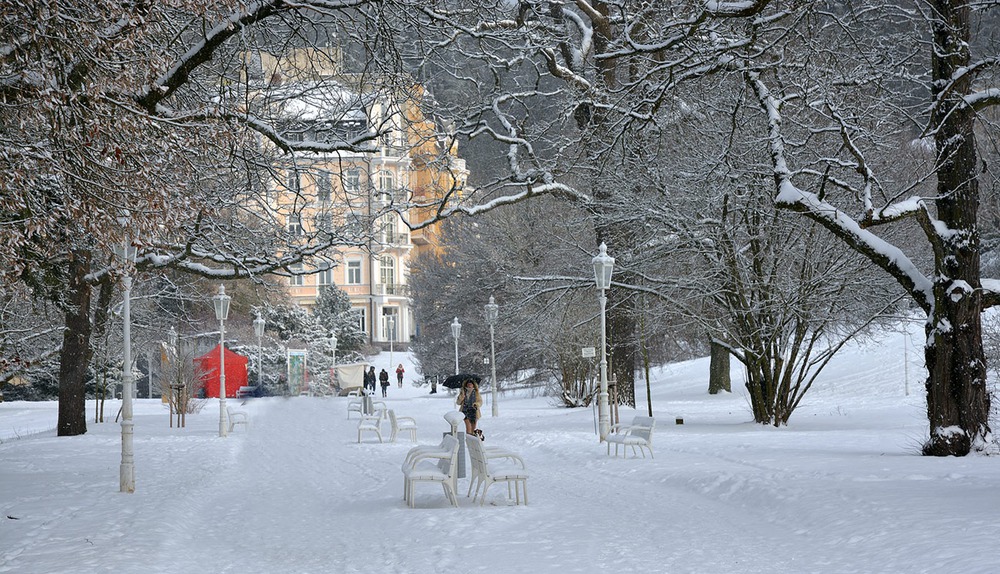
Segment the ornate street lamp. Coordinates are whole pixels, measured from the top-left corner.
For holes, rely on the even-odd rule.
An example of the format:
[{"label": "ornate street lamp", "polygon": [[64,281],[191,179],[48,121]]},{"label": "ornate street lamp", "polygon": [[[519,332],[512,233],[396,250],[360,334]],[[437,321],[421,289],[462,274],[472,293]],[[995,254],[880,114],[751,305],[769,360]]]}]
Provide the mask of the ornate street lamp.
[{"label": "ornate street lamp", "polygon": [[220,284],[218,294],[212,298],[216,316],[220,323],[220,352],[219,399],[220,408],[219,431],[219,437],[226,437],[228,433],[226,406],[225,360],[225,338],[224,323],[228,315],[231,297],[225,294],[224,285]]},{"label": "ornate street lamp", "polygon": [[258,341],[258,376],[257,380],[258,386],[258,396],[262,396],[264,388],[262,374],[262,339],[265,329],[265,321],[262,317],[259,311],[258,311],[253,322],[253,326],[254,332]]},{"label": "ornate street lamp", "polygon": [[491,395],[492,403],[492,416],[497,417],[499,413],[497,400],[498,394],[498,382],[496,376],[495,355],[494,326],[497,320],[499,307],[495,302],[494,297],[491,295],[489,299],[489,303],[485,305],[485,315],[490,331],[491,353],[491,379],[492,391]]},{"label": "ornate street lamp", "polygon": [[455,375],[459,374],[459,366],[458,343],[460,336],[462,326],[458,320],[456,316],[451,324],[451,329],[452,333],[455,343]]},{"label": "ornate street lamp", "polygon": [[[132,279],[129,273],[130,269],[126,269],[122,276],[123,290],[123,309],[122,313],[123,327],[123,354],[122,393],[123,397],[121,426],[122,430],[122,448],[120,468],[120,492],[133,493],[135,489],[134,454],[133,442],[134,436],[133,405],[134,383],[132,375],[131,341],[130,326],[130,294],[132,286]],[[126,235],[121,248],[115,248],[115,254],[124,261],[127,268],[133,265],[135,260],[136,248],[131,245],[131,241]],[[123,225],[127,225],[127,219],[123,219]]]},{"label": "ornate street lamp", "polygon": [[613,257],[608,256],[606,244],[601,242],[599,254],[592,259],[595,275],[596,285],[600,293],[600,309],[601,317],[600,326],[601,334],[600,388],[598,405],[599,417],[599,431],[600,441],[604,441],[610,429],[610,418],[608,396],[607,359],[606,322],[606,291],[611,285],[611,278],[615,261]]}]

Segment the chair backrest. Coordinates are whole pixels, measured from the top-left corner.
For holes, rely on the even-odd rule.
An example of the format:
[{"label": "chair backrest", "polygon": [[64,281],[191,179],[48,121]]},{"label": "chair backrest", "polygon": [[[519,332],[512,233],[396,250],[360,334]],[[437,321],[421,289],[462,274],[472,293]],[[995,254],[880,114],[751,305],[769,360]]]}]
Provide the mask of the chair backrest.
[{"label": "chair backrest", "polygon": [[489,476],[489,466],[482,440],[475,435],[467,435],[466,439],[467,447],[473,468],[482,476]]},{"label": "chair backrest", "polygon": [[444,449],[450,452],[450,457],[446,459],[442,459],[438,464],[438,468],[449,477],[454,477],[457,473],[459,442],[453,435],[445,435],[441,444]]},{"label": "chair backrest", "polygon": [[653,430],[655,426],[655,420],[653,417],[645,416],[635,416],[632,423],[633,427],[643,427],[641,428],[633,428],[631,434],[642,438],[651,444]]},{"label": "chair backrest", "polygon": [[397,428],[397,421],[396,416],[393,409],[388,409],[387,411],[391,424],[392,428]]}]

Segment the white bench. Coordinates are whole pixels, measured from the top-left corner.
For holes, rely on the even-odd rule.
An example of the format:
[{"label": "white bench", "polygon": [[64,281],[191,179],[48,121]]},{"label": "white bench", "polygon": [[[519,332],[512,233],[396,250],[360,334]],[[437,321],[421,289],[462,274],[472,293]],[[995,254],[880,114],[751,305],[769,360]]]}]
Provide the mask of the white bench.
[{"label": "white bench", "polygon": [[397,435],[401,432],[410,432],[411,442],[416,442],[416,436],[417,426],[414,418],[406,416],[397,416],[393,410],[389,408],[388,415],[391,426],[390,444],[396,442]]},{"label": "white bench", "polygon": [[404,499],[410,507],[414,507],[414,487],[417,482],[437,482],[441,484],[446,496],[451,504],[457,508],[458,504],[455,488],[458,460],[459,441],[453,436],[447,434],[442,441],[440,450],[426,451],[413,457],[403,468],[404,482]]},{"label": "white bench", "polygon": [[655,425],[655,418],[647,416],[635,416],[630,425],[617,424],[611,427],[610,431],[606,438],[608,455],[610,455],[611,444],[615,444],[615,456],[618,456],[619,445],[632,448],[633,455],[637,456],[636,448],[645,457],[644,449],[648,450],[652,459],[653,455],[651,448],[653,432]]},{"label": "white bench", "polygon": [[249,425],[248,413],[241,411],[237,411],[227,405],[226,409],[229,426],[228,428],[231,433],[237,424],[241,424],[248,429]]},{"label": "white bench", "polygon": [[[470,483],[470,492],[475,484],[475,493],[473,501],[480,497],[480,505],[484,504],[488,487],[497,482],[508,482],[508,497],[510,497],[512,485],[515,504],[520,505],[522,492],[524,499],[524,505],[528,504],[526,485],[528,476],[523,459],[519,456],[509,451],[502,451],[495,450],[492,454],[488,454],[480,439],[475,436],[467,436],[466,441],[472,463],[473,471]],[[479,492],[480,487],[484,488],[480,496]]]}]

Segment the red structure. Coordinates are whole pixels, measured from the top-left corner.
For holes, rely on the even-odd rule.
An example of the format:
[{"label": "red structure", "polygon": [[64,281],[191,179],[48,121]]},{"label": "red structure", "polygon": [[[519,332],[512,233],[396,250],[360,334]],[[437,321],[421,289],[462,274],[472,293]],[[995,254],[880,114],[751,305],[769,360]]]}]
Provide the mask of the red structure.
[{"label": "red structure", "polygon": [[[216,345],[211,351],[194,359],[196,371],[203,375],[205,396],[209,398],[219,398],[219,368],[220,362],[219,345]],[[236,398],[238,389],[242,386],[246,386],[248,382],[248,358],[226,349],[225,351],[226,398]]]}]

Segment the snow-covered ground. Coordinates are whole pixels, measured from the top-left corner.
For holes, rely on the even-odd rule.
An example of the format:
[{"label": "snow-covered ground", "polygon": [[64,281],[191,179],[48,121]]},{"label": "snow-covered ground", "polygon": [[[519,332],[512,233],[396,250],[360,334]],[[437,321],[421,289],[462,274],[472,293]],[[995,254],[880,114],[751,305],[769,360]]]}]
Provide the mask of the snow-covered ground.
[{"label": "snow-covered ground", "polygon": [[[930,458],[917,455],[926,432],[921,388],[921,354],[898,332],[878,342],[846,349],[808,395],[787,429],[753,425],[744,393],[708,396],[706,359],[671,365],[653,375],[652,400],[657,423],[653,458],[609,458],[595,436],[593,411],[560,409],[545,398],[501,397],[499,418],[491,418],[487,402],[482,423],[488,442],[521,452],[531,472],[528,506],[512,506],[502,485],[494,486],[483,508],[464,497],[469,480],[459,481],[461,508],[450,508],[439,486],[418,485],[415,510],[404,506],[400,465],[411,443],[356,442],[357,414],[347,421],[345,398],[254,399],[239,407],[251,413],[252,427],[219,439],[217,402],[212,401],[182,429],[169,428],[166,410],[158,401],[139,400],[135,431],[137,490],[131,495],[119,494],[120,426],[91,423],[84,437],[55,437],[56,403],[2,403],[0,413],[0,572],[47,573],[520,573],[662,572],[667,573],[1000,573],[1000,460],[996,457]],[[453,407],[447,392],[432,395],[407,383],[389,388],[388,406],[419,421],[419,443],[438,443],[447,426],[442,415]],[[740,371],[734,366],[734,387],[742,387]],[[374,363],[391,371],[386,354]],[[641,388],[638,398],[642,415],[647,395]],[[625,408],[623,421],[636,414]]]}]

